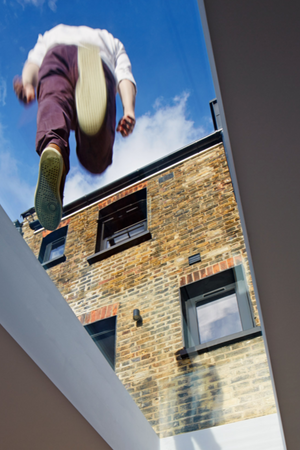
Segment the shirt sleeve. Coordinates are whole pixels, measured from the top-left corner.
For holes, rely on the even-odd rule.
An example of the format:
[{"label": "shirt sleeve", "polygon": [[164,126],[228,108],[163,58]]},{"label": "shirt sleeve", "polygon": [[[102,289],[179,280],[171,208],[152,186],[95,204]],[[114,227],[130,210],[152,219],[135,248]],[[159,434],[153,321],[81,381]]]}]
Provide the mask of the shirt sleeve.
[{"label": "shirt sleeve", "polygon": [[38,40],[34,48],[29,52],[27,60],[29,62],[35,63],[36,64],[40,67],[45,56],[47,51],[46,41],[46,37],[44,36],[48,33],[45,33],[45,35],[39,35]]},{"label": "shirt sleeve", "polygon": [[117,39],[115,39],[116,48],[115,57],[115,75],[117,83],[117,86],[123,79],[127,79],[131,81],[135,86],[136,88],[136,83],[134,78],[132,74],[132,70],[130,61],[128,56],[122,43]]}]

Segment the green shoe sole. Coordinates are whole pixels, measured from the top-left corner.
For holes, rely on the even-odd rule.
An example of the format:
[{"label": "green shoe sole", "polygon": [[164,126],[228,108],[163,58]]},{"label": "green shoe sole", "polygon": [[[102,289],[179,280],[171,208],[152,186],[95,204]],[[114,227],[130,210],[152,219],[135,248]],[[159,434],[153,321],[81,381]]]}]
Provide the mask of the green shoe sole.
[{"label": "green shoe sole", "polygon": [[57,150],[50,148],[46,148],[43,152],[40,159],[39,172],[38,180],[35,195],[35,209],[39,220],[41,224],[45,229],[53,231],[58,227],[62,216],[62,202],[60,192],[60,186],[62,178],[64,164],[62,156]]}]

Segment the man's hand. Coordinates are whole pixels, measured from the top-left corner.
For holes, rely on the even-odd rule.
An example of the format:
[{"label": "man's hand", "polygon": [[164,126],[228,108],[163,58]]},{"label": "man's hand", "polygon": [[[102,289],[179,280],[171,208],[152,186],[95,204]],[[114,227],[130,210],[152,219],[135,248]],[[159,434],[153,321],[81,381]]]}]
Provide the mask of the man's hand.
[{"label": "man's hand", "polygon": [[117,132],[120,132],[123,137],[125,137],[129,136],[132,132],[134,128],[135,124],[135,119],[132,117],[128,115],[124,116],[123,116],[119,122],[117,129]]},{"label": "man's hand", "polygon": [[15,77],[13,81],[13,87],[16,94],[16,95],[20,101],[26,105],[29,104],[34,101],[35,97],[35,90],[33,86],[34,85],[29,84],[23,85],[22,80],[20,77]]}]

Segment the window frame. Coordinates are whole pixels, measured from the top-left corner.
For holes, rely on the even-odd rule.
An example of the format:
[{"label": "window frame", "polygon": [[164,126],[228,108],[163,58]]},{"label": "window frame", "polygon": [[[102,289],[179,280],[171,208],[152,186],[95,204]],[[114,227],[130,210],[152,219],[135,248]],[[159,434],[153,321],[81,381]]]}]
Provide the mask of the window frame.
[{"label": "window frame", "polygon": [[[68,225],[60,228],[50,233],[44,237],[42,241],[38,258],[41,264],[44,268],[46,270],[65,261],[66,259],[65,252],[66,238],[67,240]],[[50,255],[54,245],[58,242],[64,240],[63,254],[49,260]]]},{"label": "window frame", "polygon": [[[147,189],[143,188],[112,203],[99,211],[98,228],[97,232],[95,253],[87,258],[88,263],[91,264],[100,261],[120,252],[146,241],[152,238],[151,234],[148,230],[147,209]],[[144,230],[140,233],[107,247],[107,242],[123,234],[128,233],[139,224],[143,224]],[[140,216],[139,220],[131,222],[130,215],[134,215],[133,211],[137,209],[137,215]],[[124,226],[118,228],[116,222],[121,222],[124,221]],[[112,231],[115,227],[114,231],[109,232],[110,222],[112,225]]]},{"label": "window frame", "polygon": [[[261,328],[255,325],[252,305],[249,296],[242,265],[238,265],[219,273],[190,284],[190,294],[188,291],[189,284],[180,288],[183,339],[184,349],[179,352],[182,357],[188,356],[189,354],[202,352],[248,338],[254,336],[261,335]],[[198,303],[207,304],[225,297],[234,292],[236,295],[242,327],[242,331],[231,334],[203,343],[200,342],[197,312]],[[207,287],[202,286],[202,292],[198,295],[194,295],[198,286],[200,287],[206,281]],[[215,279],[215,289],[210,289],[214,284]],[[222,285],[222,277],[225,284]]]}]

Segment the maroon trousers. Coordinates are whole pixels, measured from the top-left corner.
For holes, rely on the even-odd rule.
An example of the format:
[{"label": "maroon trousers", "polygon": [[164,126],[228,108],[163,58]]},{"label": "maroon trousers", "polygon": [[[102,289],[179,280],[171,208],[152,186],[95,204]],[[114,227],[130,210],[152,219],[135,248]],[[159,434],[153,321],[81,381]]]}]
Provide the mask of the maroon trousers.
[{"label": "maroon trousers", "polygon": [[90,173],[101,174],[112,162],[112,150],[115,136],[116,116],[116,108],[115,97],[116,93],[114,77],[104,62],[102,61],[107,85],[107,109],[104,122],[99,132],[93,136],[88,136],[81,131],[78,124],[75,102],[75,88],[78,77],[77,56],[77,46],[57,45],[48,51],[39,70],[37,92],[38,106],[37,123],[36,150],[39,156],[50,143],[58,145],[61,150],[67,173],[69,169],[69,138],[70,130],[75,130],[77,146],[76,150],[79,161]]}]

